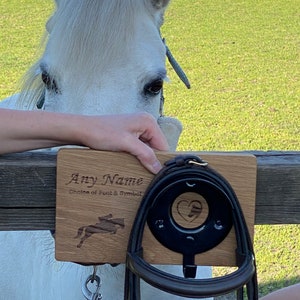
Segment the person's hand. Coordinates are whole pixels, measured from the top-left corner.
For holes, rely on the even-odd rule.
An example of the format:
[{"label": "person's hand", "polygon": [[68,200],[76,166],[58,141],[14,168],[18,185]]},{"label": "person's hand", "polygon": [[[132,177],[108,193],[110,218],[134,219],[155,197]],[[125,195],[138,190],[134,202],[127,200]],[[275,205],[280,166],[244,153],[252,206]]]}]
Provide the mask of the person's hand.
[{"label": "person's hand", "polygon": [[160,150],[165,151],[169,149],[166,139],[152,115],[145,113],[138,113],[136,114],[106,115],[104,116],[89,116],[90,122],[84,121],[80,128],[82,144],[94,149],[116,151],[124,151],[136,156],[143,165],[150,171],[155,174],[161,169],[161,165],[156,156],[153,150]]},{"label": "person's hand", "polygon": [[150,114],[144,113],[112,115],[90,116],[58,113],[43,111],[27,111],[4,109],[0,109],[0,154],[67,145],[75,145],[86,146],[98,150],[123,151],[127,152],[137,157],[146,168],[153,173],[157,173],[161,167],[160,163],[155,155],[154,150],[168,150],[168,144],[156,121]]}]

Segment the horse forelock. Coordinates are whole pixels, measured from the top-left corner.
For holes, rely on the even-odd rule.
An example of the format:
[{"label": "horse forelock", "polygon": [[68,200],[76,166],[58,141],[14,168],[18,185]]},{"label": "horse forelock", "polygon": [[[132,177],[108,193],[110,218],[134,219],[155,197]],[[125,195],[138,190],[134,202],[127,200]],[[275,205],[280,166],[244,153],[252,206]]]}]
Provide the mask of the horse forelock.
[{"label": "horse forelock", "polygon": [[137,16],[146,11],[145,6],[146,1],[136,0],[122,0],[108,1],[90,0],[80,1],[76,0],[74,1],[67,1],[59,5],[51,21],[50,36],[49,35],[48,51],[54,55],[52,56],[57,66],[78,66],[78,71],[82,73],[82,68],[88,70],[87,74],[94,74],[93,69],[96,72],[107,69],[109,63],[118,63],[118,58],[123,57],[129,51],[132,46],[132,39],[137,25],[136,20]]}]

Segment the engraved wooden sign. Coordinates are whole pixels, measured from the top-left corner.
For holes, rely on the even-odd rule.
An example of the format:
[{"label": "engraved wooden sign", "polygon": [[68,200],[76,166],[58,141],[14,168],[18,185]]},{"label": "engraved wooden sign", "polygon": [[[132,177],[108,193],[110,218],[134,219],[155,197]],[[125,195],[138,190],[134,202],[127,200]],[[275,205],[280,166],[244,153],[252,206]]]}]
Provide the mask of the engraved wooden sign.
[{"label": "engraved wooden sign", "polygon": [[[86,264],[113,263],[125,263],[127,243],[133,221],[143,195],[154,176],[143,167],[136,158],[128,154],[84,149],[73,149],[68,148],[60,150],[58,154],[57,170],[56,233],[55,240],[56,246],[56,260],[71,261]],[[255,209],[256,179],[256,159],[253,155],[192,152],[209,163],[209,165],[226,178],[232,186],[236,193],[243,209],[250,232],[253,238]],[[177,198],[172,205],[172,216],[175,222],[186,228],[195,228],[203,224],[208,214],[208,206],[205,200],[201,195],[194,193],[184,193]],[[195,261],[198,265],[235,266],[235,241],[234,230],[232,230],[223,242],[213,249],[196,256]],[[147,227],[143,239],[144,257],[149,263],[162,264],[181,264],[183,259],[181,255],[165,248],[155,239]],[[172,153],[158,152],[157,155],[162,163],[179,154],[188,154],[176,152]]]}]

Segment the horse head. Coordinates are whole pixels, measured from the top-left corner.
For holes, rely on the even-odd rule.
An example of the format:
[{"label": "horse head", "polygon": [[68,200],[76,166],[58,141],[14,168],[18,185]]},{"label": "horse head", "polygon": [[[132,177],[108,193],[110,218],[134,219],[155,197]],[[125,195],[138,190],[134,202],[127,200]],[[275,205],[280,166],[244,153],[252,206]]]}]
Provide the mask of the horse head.
[{"label": "horse head", "polygon": [[[120,0],[110,1],[88,0],[56,0],[56,10],[47,23],[48,38],[43,55],[30,71],[22,101],[31,99],[31,106],[38,106],[49,111],[64,112],[80,114],[112,114],[131,113],[144,111],[153,115],[158,121],[169,142],[171,149],[175,149],[181,130],[181,124],[177,119],[161,116],[163,100],[162,91],[164,82],[168,79],[165,65],[166,57],[166,47],[160,35],[160,29],[169,0]],[[34,86],[34,95],[31,93]]]}]

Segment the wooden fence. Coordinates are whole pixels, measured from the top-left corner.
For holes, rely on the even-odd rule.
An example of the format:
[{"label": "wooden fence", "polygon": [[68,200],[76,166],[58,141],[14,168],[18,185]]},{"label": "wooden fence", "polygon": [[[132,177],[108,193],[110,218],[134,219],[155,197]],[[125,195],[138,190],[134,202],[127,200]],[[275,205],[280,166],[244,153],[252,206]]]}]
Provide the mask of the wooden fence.
[{"label": "wooden fence", "polygon": [[[56,184],[56,153],[50,152],[29,152],[5,155],[0,156],[0,230],[53,230],[55,226]],[[257,183],[255,224],[293,224],[300,223],[300,152],[273,152],[247,152],[255,155],[257,159]]]}]

